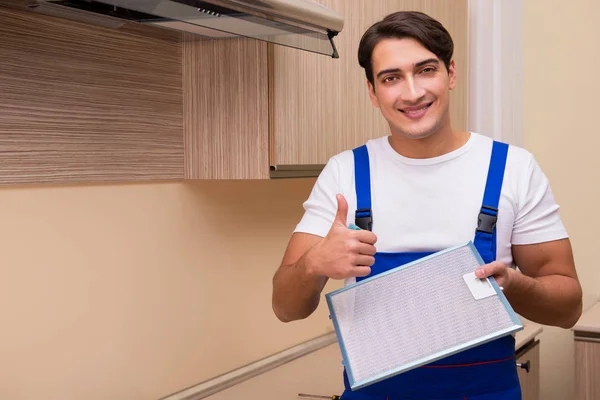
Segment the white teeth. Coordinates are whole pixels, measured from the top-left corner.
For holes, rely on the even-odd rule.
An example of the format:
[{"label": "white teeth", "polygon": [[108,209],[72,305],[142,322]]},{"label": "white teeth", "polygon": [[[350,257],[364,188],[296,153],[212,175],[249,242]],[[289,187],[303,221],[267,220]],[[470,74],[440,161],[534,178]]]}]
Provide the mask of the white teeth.
[{"label": "white teeth", "polygon": [[404,111],[408,114],[417,114],[421,112],[422,111],[428,107],[424,107],[422,108],[417,109],[419,110]]},{"label": "white teeth", "polygon": [[421,112],[427,108],[429,106],[425,106],[417,110],[403,110],[405,113],[410,114],[417,114]]}]

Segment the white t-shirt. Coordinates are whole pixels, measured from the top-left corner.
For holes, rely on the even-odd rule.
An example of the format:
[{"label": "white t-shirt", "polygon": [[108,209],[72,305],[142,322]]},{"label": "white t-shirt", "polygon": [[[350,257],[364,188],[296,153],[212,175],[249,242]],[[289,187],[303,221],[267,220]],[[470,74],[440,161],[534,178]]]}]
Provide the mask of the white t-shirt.
[{"label": "white t-shirt", "polygon": [[[484,135],[471,133],[469,140],[459,149],[438,157],[423,159],[410,159],[399,154],[390,146],[387,135],[367,142],[370,163],[373,230],[377,237],[376,250],[382,252],[397,252],[436,251],[463,244],[474,239],[478,216],[483,198],[493,141]],[[510,245],[539,243],[569,237],[562,222],[547,178],[531,154],[524,149],[511,145],[509,149],[499,205],[497,228],[497,259],[514,268]],[[330,159],[317,180],[309,197],[304,203],[305,213],[294,231],[324,236],[329,232],[337,210],[336,193],[342,193],[348,202],[348,223],[353,223],[356,206],[353,152],[349,150],[336,155]]]}]

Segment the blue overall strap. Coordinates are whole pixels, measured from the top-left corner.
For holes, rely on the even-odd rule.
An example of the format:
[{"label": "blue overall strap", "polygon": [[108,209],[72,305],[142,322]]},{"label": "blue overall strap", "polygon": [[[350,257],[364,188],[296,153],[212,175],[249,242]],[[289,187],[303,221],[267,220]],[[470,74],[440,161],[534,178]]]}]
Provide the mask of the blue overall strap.
[{"label": "blue overall strap", "polygon": [[481,208],[478,219],[474,243],[486,263],[494,261],[496,257],[496,226],[498,214],[498,209],[504,174],[509,144],[494,141],[493,144],[486,185]]},{"label": "blue overall strap", "polygon": [[366,145],[353,149],[354,159],[355,181],[355,187],[357,200],[357,204],[355,216],[355,225],[365,230],[372,230],[371,190],[370,179],[370,174],[369,155]]}]

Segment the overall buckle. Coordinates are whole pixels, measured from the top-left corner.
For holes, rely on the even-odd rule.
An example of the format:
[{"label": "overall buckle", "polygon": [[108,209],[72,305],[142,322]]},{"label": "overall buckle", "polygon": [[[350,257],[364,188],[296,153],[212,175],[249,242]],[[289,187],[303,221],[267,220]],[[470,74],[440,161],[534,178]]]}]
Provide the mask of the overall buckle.
[{"label": "overall buckle", "polygon": [[[478,220],[477,231],[490,234],[493,234],[497,221],[498,209],[493,207],[487,206],[482,206],[480,212],[478,216]],[[483,212],[484,209],[491,210],[493,214]]]},{"label": "overall buckle", "polygon": [[355,225],[364,230],[372,231],[372,222],[373,222],[371,209],[357,209],[355,215]]}]

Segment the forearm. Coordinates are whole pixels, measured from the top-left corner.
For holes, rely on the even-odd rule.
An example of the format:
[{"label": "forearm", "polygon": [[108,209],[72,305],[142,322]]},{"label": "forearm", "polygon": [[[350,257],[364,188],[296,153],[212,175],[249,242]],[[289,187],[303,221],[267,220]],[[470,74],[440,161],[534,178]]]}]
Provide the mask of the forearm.
[{"label": "forearm", "polygon": [[288,265],[282,265],[273,278],[273,292],[272,303],[273,311],[280,320],[284,322],[288,322],[305,318],[312,314],[318,306],[321,293],[327,281],[327,277],[311,274],[307,265],[305,253],[296,263]]},{"label": "forearm", "polygon": [[504,293],[515,311],[524,317],[532,321],[546,325],[557,326],[564,328],[570,328],[576,323],[581,314],[582,308],[582,295],[581,288],[577,280],[567,276],[559,275],[551,275],[533,278],[512,270],[509,287],[505,289]]}]

